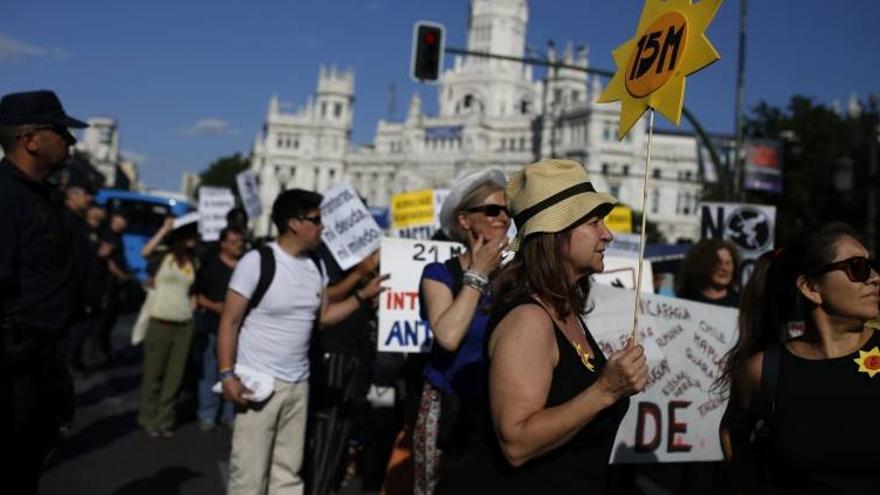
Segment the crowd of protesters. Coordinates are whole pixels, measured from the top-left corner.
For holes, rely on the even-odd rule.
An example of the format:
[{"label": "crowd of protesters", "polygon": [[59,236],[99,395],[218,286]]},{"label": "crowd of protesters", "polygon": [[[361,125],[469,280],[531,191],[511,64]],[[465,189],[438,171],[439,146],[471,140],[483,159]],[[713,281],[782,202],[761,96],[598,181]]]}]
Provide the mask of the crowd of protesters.
[{"label": "crowd of protesters", "polygon": [[[618,200],[594,189],[582,164],[568,160],[542,160],[507,177],[495,169],[467,176],[452,187],[441,209],[441,237],[467,246],[462,255],[424,267],[419,288],[420,309],[433,330],[434,346],[429,356],[404,356],[376,351],[376,310],[385,280],[377,252],[343,271],[322,241],[321,194],[300,189],[284,190],[274,201],[271,212],[276,238],[254,240],[243,209],[232,209],[216,243],[203,244],[192,226],[177,227],[169,217],[142,249],[149,262],[138,423],[150,439],[172,439],[183,418],[176,417],[187,374],[194,374],[195,417],[205,435],[221,427],[232,428],[228,494],[332,493],[358,473],[366,488],[387,493],[638,493],[633,483],[608,468],[613,442],[631,397],[646,388],[649,372],[644,349],[635,341],[606,357],[581,316],[587,309],[591,275],[604,270],[604,252],[613,237],[603,220]],[[849,493],[877,491],[878,478],[872,441],[880,431],[872,416],[880,402],[880,336],[868,323],[880,314],[878,265],[856,231],[840,223],[801,233],[781,248],[760,257],[748,285],[739,290],[739,257],[733,244],[717,240],[698,241],[681,263],[675,286],[678,297],[739,309],[739,339],[725,359],[716,390],[730,398],[719,433],[724,454],[735,474],[719,463],[691,463],[669,468],[679,480],[674,493],[740,493]],[[0,103],[0,232],[0,293],[2,300],[0,363],[0,441],[21,446],[20,454],[0,470],[23,493],[35,493],[42,464],[74,412],[71,374],[84,374],[114,362],[111,336],[133,278],[125,260],[121,238],[128,225],[124,214],[95,205],[93,185],[61,173],[75,139],[68,129],[86,125],[68,116],[53,92],[7,94]],[[378,406],[387,390],[394,390],[390,408]]]}]

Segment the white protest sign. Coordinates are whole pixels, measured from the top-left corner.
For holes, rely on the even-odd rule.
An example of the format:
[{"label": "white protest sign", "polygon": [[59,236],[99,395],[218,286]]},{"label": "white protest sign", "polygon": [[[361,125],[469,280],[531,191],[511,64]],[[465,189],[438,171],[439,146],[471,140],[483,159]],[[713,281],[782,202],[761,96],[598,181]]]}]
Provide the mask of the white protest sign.
[{"label": "white protest sign", "polygon": [[209,242],[218,240],[220,231],[226,226],[226,215],[235,205],[235,199],[233,194],[230,189],[214,187],[200,187],[198,208],[199,214],[199,224],[198,228],[201,239]]},{"label": "white protest sign", "polygon": [[[629,289],[633,289],[636,287],[638,259],[630,256],[614,256],[606,255],[604,258],[604,271],[591,276],[592,280],[599,284]],[[643,260],[642,264],[643,268],[642,273],[642,292],[647,293],[654,293],[653,280],[653,274],[651,262],[647,260]]]},{"label": "white protest sign", "polygon": [[330,188],[323,194],[324,198],[321,207],[323,225],[322,238],[342,270],[346,270],[357,264],[377,249],[381,243],[382,231],[354,189],[346,183],[340,183]]},{"label": "white protest sign", "polygon": [[724,239],[730,241],[738,248],[741,260],[739,278],[741,285],[744,286],[750,277],[757,258],[765,252],[774,249],[775,238],[776,206],[735,203],[720,203],[706,202],[701,204],[701,239]]},{"label": "white protest sign", "polygon": [[249,219],[257,219],[262,213],[262,204],[259,196],[257,182],[257,177],[253,170],[248,169],[240,173],[236,176],[236,181],[239,193],[245,210]]},{"label": "white protest sign", "polygon": [[380,295],[378,336],[377,341],[378,350],[384,352],[426,352],[430,350],[433,338],[428,323],[421,318],[418,294],[419,284],[424,266],[432,262],[442,262],[465,251],[461,244],[451,242],[384,238],[381,244],[380,264],[382,273],[391,274],[389,279],[384,285],[389,288]]},{"label": "white protest sign", "polygon": [[[719,375],[722,358],[737,340],[736,327],[738,310],[651,294],[642,295],[639,323],[640,343],[645,347],[650,369],[649,381],[645,391],[632,397],[629,409],[619,428],[611,458],[612,463],[634,463],[716,461],[722,459],[719,437],[719,426],[726,404],[711,387]],[[591,288],[592,312],[585,316],[588,327],[607,357],[625,346],[631,332],[634,291],[598,285]]]}]

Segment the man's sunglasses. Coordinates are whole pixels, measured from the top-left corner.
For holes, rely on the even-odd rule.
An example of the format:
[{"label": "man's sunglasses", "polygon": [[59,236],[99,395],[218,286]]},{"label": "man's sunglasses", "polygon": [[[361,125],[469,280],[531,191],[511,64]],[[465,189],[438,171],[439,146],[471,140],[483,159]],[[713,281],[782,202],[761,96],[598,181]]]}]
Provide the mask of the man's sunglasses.
[{"label": "man's sunglasses", "polygon": [[488,205],[483,205],[465,209],[464,211],[470,213],[482,213],[489,217],[497,217],[503,212],[509,216],[510,215],[509,211],[506,206],[494,204],[486,204]]},{"label": "man's sunglasses", "polygon": [[42,126],[27,127],[15,137],[18,138],[22,136],[31,135],[42,130],[50,130],[63,137],[68,142],[72,141],[75,142],[75,137],[72,135],[67,127],[60,125],[46,125]]},{"label": "man's sunglasses", "polygon": [[312,217],[304,216],[300,216],[299,219],[302,220],[308,221],[315,225],[321,225],[322,223],[322,219],[321,215],[317,215]]},{"label": "man's sunglasses", "polygon": [[843,270],[851,282],[866,282],[871,276],[871,270],[880,273],[880,262],[875,259],[870,259],[862,256],[858,256],[828,264],[821,268],[816,274],[819,275],[837,270]]}]

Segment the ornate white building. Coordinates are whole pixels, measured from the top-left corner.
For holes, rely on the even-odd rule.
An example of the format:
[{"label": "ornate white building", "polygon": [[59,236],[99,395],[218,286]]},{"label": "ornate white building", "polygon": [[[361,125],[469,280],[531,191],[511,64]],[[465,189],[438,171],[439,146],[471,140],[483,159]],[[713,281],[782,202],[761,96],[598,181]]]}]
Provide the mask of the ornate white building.
[{"label": "ornate white building", "polygon": [[[295,113],[282,113],[277,96],[270,100],[264,131],[255,141],[251,164],[259,179],[265,212],[281,189],[296,187],[322,191],[340,179],[348,180],[373,206],[387,205],[393,193],[431,187],[448,187],[462,176],[487,167],[498,167],[508,174],[541,157],[568,157],[584,163],[597,189],[608,191],[636,210],[641,208],[646,132],[645,120],[639,123],[622,142],[615,139],[619,107],[615,104],[595,104],[602,89],[600,78],[570,69],[549,70],[543,80],[535,80],[530,66],[515,62],[481,57],[456,56],[450,69],[444,70],[438,86],[438,116],[424,115],[418,94],[413,96],[404,122],[378,121],[373,145],[357,147],[350,142],[354,93],[354,73],[321,66],[316,95]],[[698,237],[699,223],[695,206],[702,193],[695,138],[688,134],[655,133],[653,144],[653,192],[647,203],[649,215],[669,241]],[[523,58],[528,16],[527,0],[471,0],[467,49]],[[587,48],[576,50],[570,45],[560,54],[548,52],[548,58],[583,67],[589,66]],[[266,213],[256,225],[259,234],[269,232],[270,224]]]}]

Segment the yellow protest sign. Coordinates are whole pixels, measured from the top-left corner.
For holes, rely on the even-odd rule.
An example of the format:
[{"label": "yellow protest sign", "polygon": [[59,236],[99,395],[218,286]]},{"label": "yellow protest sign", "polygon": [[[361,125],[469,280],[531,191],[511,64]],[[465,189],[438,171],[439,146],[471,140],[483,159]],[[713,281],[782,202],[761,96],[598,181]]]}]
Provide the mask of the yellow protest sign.
[{"label": "yellow protest sign", "polygon": [[605,217],[604,221],[609,230],[620,233],[631,233],[633,229],[632,224],[633,214],[632,209],[626,206],[618,205],[613,208],[609,214]]},{"label": "yellow protest sign", "polygon": [[392,220],[391,229],[400,229],[418,225],[431,225],[435,222],[434,205],[434,189],[423,190],[400,193],[391,197],[390,213]]},{"label": "yellow protest sign", "polygon": [[677,125],[680,121],[687,77],[719,59],[719,54],[705,35],[705,31],[720,7],[721,0],[702,0],[694,4],[691,0],[646,0],[635,36],[612,52],[618,70],[598,101],[602,103],[621,101],[618,133],[617,138],[621,140],[649,107],[655,109]]}]

